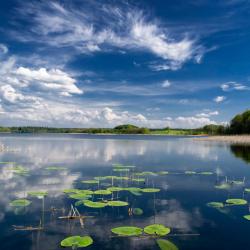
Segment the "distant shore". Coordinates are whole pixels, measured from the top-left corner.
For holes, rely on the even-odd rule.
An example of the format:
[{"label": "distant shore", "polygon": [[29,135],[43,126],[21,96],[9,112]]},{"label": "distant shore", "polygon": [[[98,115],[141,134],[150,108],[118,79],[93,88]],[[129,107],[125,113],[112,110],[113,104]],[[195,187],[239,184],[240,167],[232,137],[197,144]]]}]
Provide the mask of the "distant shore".
[{"label": "distant shore", "polygon": [[250,145],[250,135],[230,135],[226,136],[222,135],[223,136],[208,136],[204,137],[196,138],[193,140],[204,141],[209,141],[222,142],[234,144],[245,144]]}]

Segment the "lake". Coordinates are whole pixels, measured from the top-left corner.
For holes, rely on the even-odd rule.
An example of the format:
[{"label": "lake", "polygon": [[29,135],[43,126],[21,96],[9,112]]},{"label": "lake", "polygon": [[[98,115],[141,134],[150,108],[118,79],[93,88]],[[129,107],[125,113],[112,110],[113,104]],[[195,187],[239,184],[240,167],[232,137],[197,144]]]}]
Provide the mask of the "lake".
[{"label": "lake", "polygon": [[[249,214],[250,193],[243,190],[250,187],[250,148],[214,142],[196,141],[190,137],[181,137],[109,135],[60,135],[17,135],[1,134],[0,139],[2,150],[0,157],[0,249],[9,250],[49,250],[62,249],[60,242],[70,236],[91,236],[93,243],[85,249],[120,249],[140,249],[144,250],[160,249],[156,240],[163,239],[169,241],[181,250],[208,250],[237,249],[246,250],[250,249],[250,221],[242,217]],[[142,231],[136,236],[122,236],[115,233],[111,229],[125,226],[143,228],[152,224],[162,224],[170,229],[170,234],[159,236],[156,231],[151,235]],[[72,205],[83,216],[69,219],[59,218],[69,214]],[[240,199],[241,206],[230,203],[229,199]],[[48,195],[43,194],[29,193],[36,191],[47,191]],[[22,204],[14,200],[26,199]],[[111,201],[124,201],[120,204],[116,202],[113,206]],[[101,204],[102,208],[96,207]]]}]

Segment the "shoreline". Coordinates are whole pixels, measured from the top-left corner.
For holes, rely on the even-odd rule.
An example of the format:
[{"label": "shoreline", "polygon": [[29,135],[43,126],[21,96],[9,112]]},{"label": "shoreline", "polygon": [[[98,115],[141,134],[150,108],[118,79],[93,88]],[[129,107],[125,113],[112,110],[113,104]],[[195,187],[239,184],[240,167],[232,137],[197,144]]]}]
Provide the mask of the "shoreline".
[{"label": "shoreline", "polygon": [[194,140],[199,141],[206,141],[217,142],[221,142],[233,144],[237,144],[250,145],[250,135],[220,135],[218,136],[210,136],[198,138],[194,138]]}]

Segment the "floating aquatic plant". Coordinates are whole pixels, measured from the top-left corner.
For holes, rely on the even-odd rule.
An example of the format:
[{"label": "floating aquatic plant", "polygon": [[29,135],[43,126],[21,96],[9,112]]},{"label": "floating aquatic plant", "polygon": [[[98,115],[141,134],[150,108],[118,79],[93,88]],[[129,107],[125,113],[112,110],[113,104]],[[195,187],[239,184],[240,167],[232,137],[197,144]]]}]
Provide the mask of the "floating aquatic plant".
[{"label": "floating aquatic plant", "polygon": [[128,191],[134,195],[139,196],[141,195],[141,190],[142,192],[141,188],[134,187],[130,187],[128,188],[124,188],[124,190]]},{"label": "floating aquatic plant", "polygon": [[206,171],[202,172],[198,173],[198,174],[203,175],[213,175],[213,172]]},{"label": "floating aquatic plant", "polygon": [[229,183],[222,183],[218,185],[213,186],[217,189],[229,189],[231,187]]},{"label": "floating aquatic plant", "polygon": [[28,195],[39,198],[42,198],[48,195],[48,192],[46,191],[32,191],[28,192]]},{"label": "floating aquatic plant", "polygon": [[128,168],[114,168],[113,171],[116,172],[128,172],[131,170]]},{"label": "floating aquatic plant", "polygon": [[137,236],[141,235],[143,230],[142,229],[138,227],[128,226],[125,226],[121,227],[117,227],[110,230],[115,234],[116,234],[120,236]]},{"label": "floating aquatic plant", "polygon": [[156,174],[160,175],[168,175],[170,173],[167,171],[161,171]]},{"label": "floating aquatic plant", "polygon": [[15,207],[25,207],[30,205],[31,203],[32,202],[26,199],[16,199],[18,200],[14,200],[10,202],[10,206]]},{"label": "floating aquatic plant", "polygon": [[250,220],[250,215],[246,215],[242,217],[246,219],[246,220]]},{"label": "floating aquatic plant", "polygon": [[85,180],[83,181],[82,182],[82,183],[89,184],[99,184],[99,181],[97,180]]},{"label": "floating aquatic plant", "polygon": [[109,206],[117,207],[124,206],[128,206],[128,202],[120,201],[114,200],[116,201],[108,201],[107,204]]},{"label": "floating aquatic plant", "polygon": [[95,202],[88,200],[87,200],[83,202],[84,206],[92,208],[102,208],[107,206],[107,203],[99,202]]},{"label": "floating aquatic plant", "polygon": [[170,228],[163,226],[165,225],[159,224],[154,224],[147,226],[144,228],[144,232],[148,234],[153,235],[164,236],[170,233]]},{"label": "floating aquatic plant", "polygon": [[226,202],[227,203],[231,205],[243,205],[247,204],[247,201],[243,199],[227,199]]},{"label": "floating aquatic plant", "polygon": [[167,240],[161,239],[159,239],[156,241],[158,245],[161,250],[178,250],[178,247],[171,242]]},{"label": "floating aquatic plant", "polygon": [[143,178],[133,178],[132,181],[137,182],[145,182],[145,179]]},{"label": "floating aquatic plant", "polygon": [[16,166],[10,169],[16,174],[21,175],[28,175],[29,171],[29,170],[21,166]]},{"label": "floating aquatic plant", "polygon": [[78,193],[79,191],[79,189],[64,189],[63,191],[64,193],[69,194]]},{"label": "floating aquatic plant", "polygon": [[125,189],[121,187],[117,187],[113,186],[114,187],[110,187],[106,189],[112,192],[118,192],[123,190]]},{"label": "floating aquatic plant", "polygon": [[209,207],[218,208],[223,208],[224,206],[225,205],[221,202],[211,202],[207,203],[208,208]]},{"label": "floating aquatic plant", "polygon": [[144,188],[140,190],[145,193],[153,193],[158,192],[161,190],[157,188]]},{"label": "floating aquatic plant", "polygon": [[245,188],[244,191],[246,192],[250,192],[250,188]]},{"label": "floating aquatic plant", "polygon": [[134,174],[137,176],[147,176],[148,175],[155,176],[157,175],[153,172],[149,171],[146,171],[142,172],[138,172]]},{"label": "floating aquatic plant", "polygon": [[82,236],[84,237],[78,236],[70,236],[72,237],[68,237],[61,241],[61,246],[64,247],[68,247],[77,248],[86,247],[92,244],[93,244],[93,239],[89,236]]},{"label": "floating aquatic plant", "polygon": [[134,215],[138,215],[138,216],[143,214],[143,210],[140,208],[133,208],[132,211]]},{"label": "floating aquatic plant", "polygon": [[113,193],[111,191],[106,189],[107,190],[104,189],[102,190],[98,190],[94,191],[94,194],[101,195],[109,195]]}]

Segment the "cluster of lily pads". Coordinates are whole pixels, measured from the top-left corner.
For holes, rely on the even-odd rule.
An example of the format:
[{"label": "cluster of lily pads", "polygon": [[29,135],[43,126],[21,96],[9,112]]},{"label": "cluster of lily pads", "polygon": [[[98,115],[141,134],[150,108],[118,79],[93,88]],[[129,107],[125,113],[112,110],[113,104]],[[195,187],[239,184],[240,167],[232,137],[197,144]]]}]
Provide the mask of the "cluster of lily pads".
[{"label": "cluster of lily pads", "polygon": [[175,245],[171,242],[167,240],[163,239],[159,239],[159,237],[165,236],[169,234],[171,230],[167,227],[161,224],[153,224],[147,226],[143,228],[132,226],[126,226],[118,227],[111,229],[112,233],[118,236],[125,237],[135,236],[138,237],[142,235],[147,235],[152,236],[157,238],[156,242],[161,250],[178,250],[177,246]]}]

